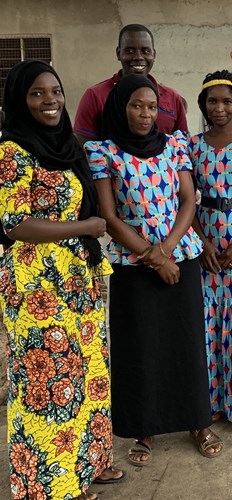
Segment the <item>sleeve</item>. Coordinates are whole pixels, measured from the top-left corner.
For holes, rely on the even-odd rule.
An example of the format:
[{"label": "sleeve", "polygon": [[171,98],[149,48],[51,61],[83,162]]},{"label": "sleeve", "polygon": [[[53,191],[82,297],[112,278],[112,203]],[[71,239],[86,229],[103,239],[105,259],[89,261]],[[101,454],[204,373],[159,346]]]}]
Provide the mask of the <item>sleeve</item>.
[{"label": "sleeve", "polygon": [[5,233],[9,233],[14,228],[31,216],[31,189],[30,187],[33,175],[33,161],[31,155],[15,144],[11,142],[7,142],[0,144],[0,194],[1,198],[0,211],[0,219]]},{"label": "sleeve", "polygon": [[101,142],[86,142],[84,145],[84,149],[86,153],[90,169],[94,180],[97,180],[105,178],[111,178],[112,176],[110,169],[110,159],[109,152],[106,147],[105,148]]},{"label": "sleeve", "polygon": [[176,98],[176,121],[174,127],[173,132],[179,130],[183,131],[184,132],[188,132],[188,127],[187,123],[186,114],[183,103],[182,102],[181,98],[177,93]]},{"label": "sleeve", "polygon": [[180,171],[188,170],[192,171],[192,163],[189,155],[188,148],[188,140],[186,136],[182,131],[178,130],[173,135],[173,140],[174,140],[173,144],[175,149],[175,153],[178,159],[177,164],[177,170],[182,170]]},{"label": "sleeve", "polygon": [[99,139],[99,128],[98,124],[99,120],[99,114],[100,112],[98,108],[98,104],[96,96],[90,87],[85,92],[82,97],[78,106],[74,122],[73,131],[77,134],[83,135],[92,139]]}]

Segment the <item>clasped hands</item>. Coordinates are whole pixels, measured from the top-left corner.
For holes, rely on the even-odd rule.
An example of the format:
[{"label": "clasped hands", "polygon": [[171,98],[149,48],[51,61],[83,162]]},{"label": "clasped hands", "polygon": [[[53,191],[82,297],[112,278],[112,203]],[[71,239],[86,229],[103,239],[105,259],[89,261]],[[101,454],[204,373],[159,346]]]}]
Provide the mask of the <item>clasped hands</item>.
[{"label": "clasped hands", "polygon": [[200,263],[203,269],[216,274],[222,270],[224,270],[232,268],[232,245],[229,245],[225,251],[221,252],[211,243],[207,241],[204,245],[204,249],[200,257]]},{"label": "clasped hands", "polygon": [[145,265],[151,268],[158,273],[165,283],[172,285],[178,283],[180,278],[180,272],[179,268],[169,257],[165,252],[160,242],[159,244],[151,245],[137,258],[142,259]]}]

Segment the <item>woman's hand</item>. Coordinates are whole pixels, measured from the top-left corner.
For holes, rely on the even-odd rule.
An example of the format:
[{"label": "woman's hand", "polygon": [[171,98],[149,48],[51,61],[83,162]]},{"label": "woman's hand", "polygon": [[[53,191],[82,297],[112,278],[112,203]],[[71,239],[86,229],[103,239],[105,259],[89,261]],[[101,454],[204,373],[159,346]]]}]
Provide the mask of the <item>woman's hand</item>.
[{"label": "woman's hand", "polygon": [[220,256],[221,255],[219,251],[213,244],[208,241],[204,241],[204,249],[202,253],[199,258],[201,266],[204,269],[215,274],[216,274],[221,271],[221,260],[219,264]]},{"label": "woman's hand", "polygon": [[222,270],[230,269],[232,266],[232,245],[230,244],[226,250],[221,253],[218,259]]},{"label": "woman's hand", "polygon": [[85,223],[85,235],[87,235],[93,238],[96,238],[103,237],[106,231],[106,223],[105,219],[99,217],[93,216],[90,217],[84,221]]},{"label": "woman's hand", "polygon": [[157,245],[152,245],[147,249],[145,251],[142,255],[138,257],[142,259],[145,265],[149,266],[154,268],[154,270],[157,270],[162,267],[167,259],[161,252],[159,244],[155,244]]},{"label": "woman's hand", "polygon": [[165,282],[166,283],[170,285],[173,285],[178,283],[180,279],[180,270],[177,264],[175,264],[172,260],[168,259],[166,259],[166,261],[163,266],[159,269],[157,271],[160,276]]},{"label": "woman's hand", "polygon": [[180,272],[179,268],[173,261],[166,257],[161,253],[160,244],[151,245],[150,249],[147,249],[141,257],[145,265],[154,269],[154,271],[157,271],[161,278],[168,284],[172,285],[178,283],[180,278]]}]

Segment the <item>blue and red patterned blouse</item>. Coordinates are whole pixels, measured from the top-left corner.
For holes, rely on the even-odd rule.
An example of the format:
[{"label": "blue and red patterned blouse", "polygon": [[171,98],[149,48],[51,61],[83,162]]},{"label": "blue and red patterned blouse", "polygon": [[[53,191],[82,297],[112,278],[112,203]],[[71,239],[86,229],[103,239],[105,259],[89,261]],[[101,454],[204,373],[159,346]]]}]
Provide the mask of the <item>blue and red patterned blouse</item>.
[{"label": "blue and red patterned blouse", "polygon": [[[85,143],[85,149],[94,180],[106,178],[111,178],[115,197],[116,209],[119,218],[134,229],[141,237],[153,244],[164,241],[174,225],[179,205],[179,181],[178,170],[191,170],[192,166],[185,147],[179,143],[177,137],[166,135],[167,141],[163,153],[157,156],[146,159],[140,159],[119,149],[111,140],[101,141],[92,141]],[[173,250],[172,259],[176,262],[197,257],[202,252],[202,242],[191,227]],[[137,257],[112,238],[107,247],[108,255],[110,262],[124,265],[141,264]]]}]

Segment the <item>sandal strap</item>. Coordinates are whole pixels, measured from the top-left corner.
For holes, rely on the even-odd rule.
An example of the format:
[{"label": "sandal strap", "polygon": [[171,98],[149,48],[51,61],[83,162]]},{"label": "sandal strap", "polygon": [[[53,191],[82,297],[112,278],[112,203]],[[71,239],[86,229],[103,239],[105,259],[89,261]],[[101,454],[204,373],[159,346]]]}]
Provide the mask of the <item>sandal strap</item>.
[{"label": "sandal strap", "polygon": [[202,438],[201,444],[202,448],[204,451],[208,449],[207,448],[218,445],[222,445],[223,443],[221,439],[216,434],[211,431],[210,431],[208,435],[203,439]]},{"label": "sandal strap", "polygon": [[145,448],[150,452],[151,452],[152,448],[150,446],[143,442],[139,440],[136,440],[136,445],[137,445],[141,446]]},{"label": "sandal strap", "polygon": [[152,451],[150,447],[144,443],[140,441],[136,440],[134,447],[130,448],[128,453],[130,454],[128,455],[141,454],[150,456]]}]

